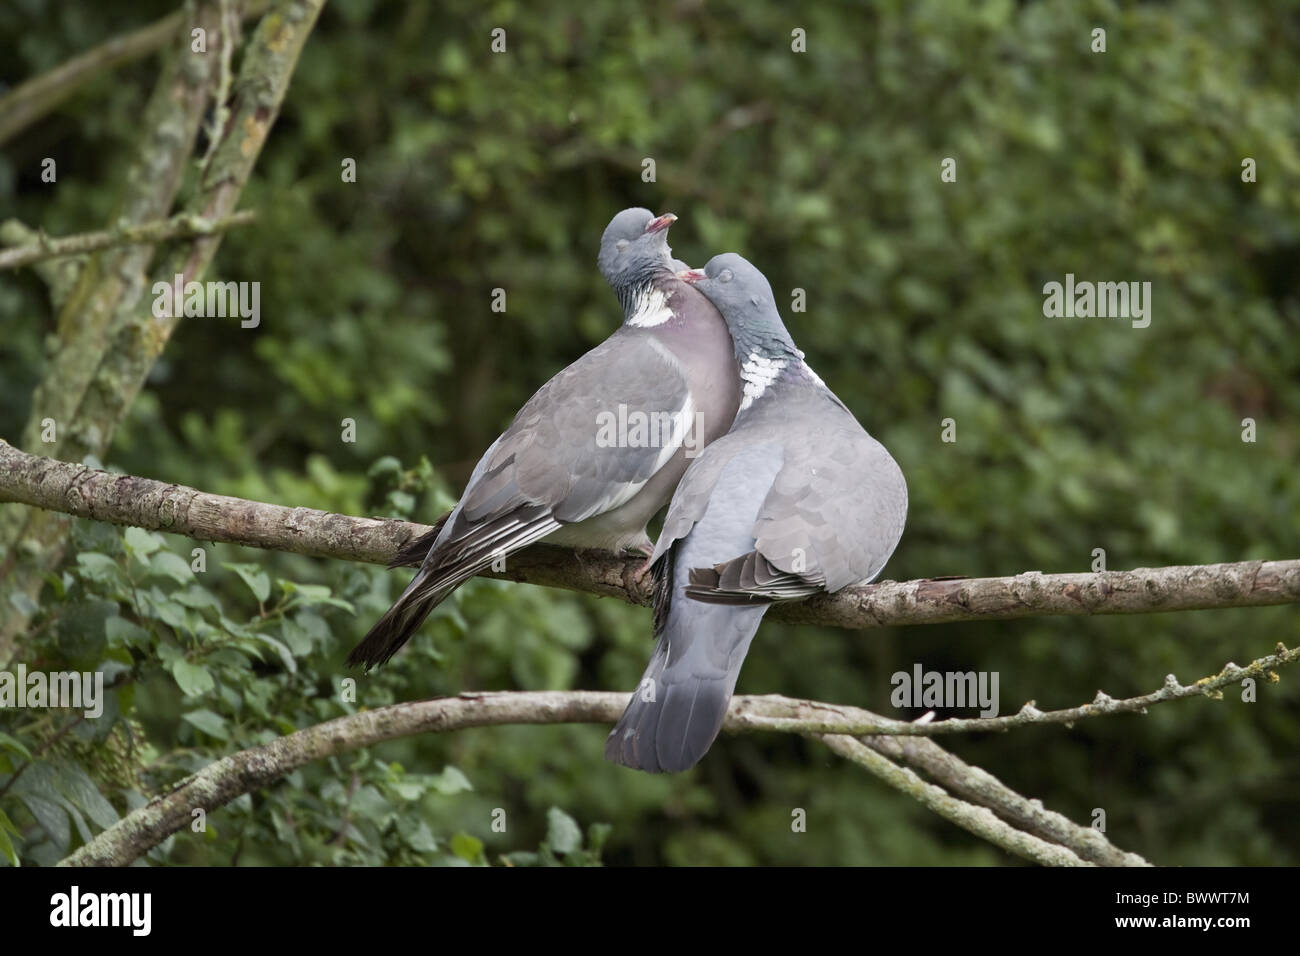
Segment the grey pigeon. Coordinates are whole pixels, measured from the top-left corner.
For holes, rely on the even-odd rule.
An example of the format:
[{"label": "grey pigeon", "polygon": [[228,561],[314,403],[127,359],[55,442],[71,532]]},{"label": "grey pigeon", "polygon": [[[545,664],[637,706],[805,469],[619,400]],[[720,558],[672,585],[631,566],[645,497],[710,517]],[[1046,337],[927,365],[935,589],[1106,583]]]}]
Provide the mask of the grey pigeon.
[{"label": "grey pigeon", "polygon": [[427,547],[419,570],[407,588],[349,655],[347,664],[369,667],[386,662],[413,634],[431,611],[465,580],[508,555],[541,540],[577,548],[652,550],[645,525],[669,498],[693,456],[730,427],[740,400],[739,371],[727,326],[711,302],[677,275],[667,242],[667,229],[677,217],[635,208],[615,215],[603,234],[597,265],[623,306],[624,324],[609,338],[557,374],[531,397],[509,426],[480,459],[457,506],[435,527],[430,544],[419,542],[404,554]]},{"label": "grey pigeon", "polygon": [[902,535],[907,505],[906,483],[898,465],[804,361],[781,320],[768,282],[754,266],[736,254],[714,256],[703,272],[686,275],[719,309],[732,333],[745,394],[732,428],[692,463],[674,495],[654,555],[656,648],[633,699],[606,742],[605,757],[628,767],[653,772],[677,772],[695,765],[717,737],[751,641],[769,604],[837,590],[878,576]]}]

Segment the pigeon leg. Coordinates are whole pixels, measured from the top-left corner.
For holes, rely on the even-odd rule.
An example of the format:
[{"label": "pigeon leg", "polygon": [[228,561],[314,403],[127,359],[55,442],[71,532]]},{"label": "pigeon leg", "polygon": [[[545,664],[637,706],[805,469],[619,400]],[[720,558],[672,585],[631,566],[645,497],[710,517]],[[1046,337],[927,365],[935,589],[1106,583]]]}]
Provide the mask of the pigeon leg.
[{"label": "pigeon leg", "polygon": [[633,580],[639,584],[644,577],[649,571],[652,565],[652,558],[654,551],[654,546],[648,543],[639,546],[633,549],[645,556],[645,561],[639,565],[633,573]]}]

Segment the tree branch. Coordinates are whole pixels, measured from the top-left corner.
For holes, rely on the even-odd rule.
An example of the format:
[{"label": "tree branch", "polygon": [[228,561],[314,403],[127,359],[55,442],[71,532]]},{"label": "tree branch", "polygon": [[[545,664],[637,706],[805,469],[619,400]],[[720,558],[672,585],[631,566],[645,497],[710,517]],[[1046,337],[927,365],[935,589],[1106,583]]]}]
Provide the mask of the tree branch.
[{"label": "tree branch", "polygon": [[[46,285],[54,312],[60,311],[75,287],[85,262],[75,257],[33,262],[33,271]],[[46,238],[41,230],[30,228],[15,217],[0,222],[0,246],[17,247],[40,244]]]},{"label": "tree branch", "polygon": [[[184,12],[179,10],[145,27],[110,39],[42,74],[27,80],[0,97],[0,145],[55,109],[95,76],[153,53],[164,45],[177,33],[183,22]],[[241,14],[244,18],[261,15],[269,0],[252,0]]]},{"label": "tree branch", "polygon": [[1077,824],[1060,814],[1045,808],[1040,801],[1024,797],[978,766],[968,764],[930,740],[915,737],[869,736],[860,738],[862,743],[897,763],[903,763],[924,773],[941,786],[966,800],[989,808],[1016,828],[1065,847],[1081,859],[1103,866],[1151,866],[1142,856],[1116,848],[1098,829]]},{"label": "tree branch", "polygon": [[[1219,696],[1222,687],[1298,660],[1300,652],[1279,646],[1278,652],[1241,668],[1229,663],[1220,673],[1184,687],[1171,677],[1160,691],[1117,701],[1100,694],[1090,705],[1043,713],[1030,704],[1013,716],[925,723],[891,720],[860,709],[777,697],[736,697],[726,723],[730,730],[774,730],[824,737],[829,746],[947,818],[1014,853],[1048,864],[1146,865],[1142,858],[1115,848],[1096,831],[1075,824],[1016,793],[980,768],[967,765],[930,741],[909,738],[955,732],[1001,730],[1028,723],[1068,723],[1091,716],[1140,711],[1156,703],[1195,696]],[[404,543],[429,530],[427,526],[391,519],[359,518],[248,501],[28,455],[0,440],[0,501],[11,500],[81,516],[214,540],[350,560],[386,563]],[[985,598],[1012,590],[1027,577],[1038,582],[1037,594],[1070,594],[1080,579],[1101,578],[1101,584],[1084,583],[1084,590],[1103,599],[1045,606],[1066,613],[1131,613],[1194,606],[1241,606],[1291,601],[1300,562],[1283,561],[1080,575],[1024,575],[1008,578],[873,584],[830,597],[830,615],[784,615],[834,625],[848,613],[834,604],[834,597],[847,596],[851,607],[883,607],[855,623],[859,627],[926,622],[959,613],[944,602],[945,587],[959,584],[967,596],[957,604],[962,618],[1027,615],[1027,606],[1008,608]],[[106,833],[73,856],[69,863],[130,861],[188,821],[192,806],[217,805],[324,754],[314,729],[273,744],[272,757],[251,751],[225,758],[181,787],[198,802],[185,803],[180,817],[166,795]],[[507,695],[516,701],[493,711],[403,718],[329,738],[346,749],[429,729],[449,730],[490,724],[615,720],[626,699],[621,695]],[[558,548],[538,547],[513,557],[505,577],[609,595],[644,604],[649,596],[634,576],[637,560],[599,554],[576,555]],[[1190,580],[1201,590],[1194,600],[1151,585],[1143,590],[1155,599],[1144,605],[1129,595],[1116,607],[1107,607],[1106,595],[1129,593],[1134,575],[1149,581]],[[923,770],[937,785],[924,782],[895,761]],[[911,603],[880,598],[881,592],[918,596]],[[484,701],[484,695],[465,695],[436,705]],[[231,791],[227,773],[249,786]]]},{"label": "tree branch", "polygon": [[[116,257],[138,250],[143,259],[134,269],[114,268],[109,274],[86,268],[78,288],[95,297],[125,276],[131,278],[129,295],[119,290],[108,324],[96,324],[96,344],[77,336],[75,349],[64,348],[56,357],[36,393],[25,444],[30,448],[40,447],[41,421],[53,417],[60,432],[51,453],[78,462],[88,455],[105,456],[115,432],[180,320],[178,314],[157,319],[149,306],[139,304],[152,247],[134,246],[92,257],[103,269]],[[222,136],[185,211],[213,222],[232,215],[280,110],[297,62],[325,0],[281,0],[262,20],[244,48],[232,105],[215,104],[228,119]],[[221,65],[229,63],[224,56],[191,54],[187,44],[167,69],[200,84],[197,112],[184,113],[185,132],[180,132],[181,117],[167,117],[169,82],[166,73],[145,116],[150,132],[142,145],[144,165],[132,166],[127,192],[135,192],[140,173],[160,163],[170,176],[177,157],[154,140],[184,141],[184,157],[189,157],[210,82],[222,89]],[[0,564],[0,578],[11,576],[15,589],[35,597],[44,574],[59,561],[67,532],[66,523],[45,514],[33,516],[13,534],[6,534],[6,520],[0,514],[0,542],[25,548],[22,567],[6,574],[6,564],[13,565],[13,551]],[[200,280],[220,244],[222,232],[192,238],[169,256],[160,273],[165,282],[180,274],[184,281]],[[234,42],[219,2],[196,0],[197,15],[207,20],[211,50]],[[25,621],[19,613],[0,624],[0,660],[5,659]],[[76,311],[78,296],[71,298],[60,320],[60,337],[69,339],[62,320]],[[76,353],[72,375],[60,367],[64,351]],[[166,207],[149,216],[130,217],[132,222],[163,217]]]},{"label": "tree branch", "polygon": [[49,71],[26,81],[0,97],[0,145],[54,109],[94,76],[149,54],[165,44],[180,29],[184,16],[183,11],[178,11],[143,28],[108,40]]},{"label": "tree branch", "polygon": [[[310,762],[403,736],[508,724],[613,723],[628,703],[628,695],[604,691],[467,693],[451,698],[396,704],[328,721],[218,760],[108,828],[62,862],[62,866],[125,866],[191,823],[195,808],[208,812],[248,792],[261,788]],[[1021,816],[1043,832],[1057,832],[1069,841],[1064,846],[1023,831],[998,818],[990,809],[953,797],[908,769],[898,767],[873,737],[863,742],[841,734],[821,737],[828,746],[955,823],[1013,853],[1047,865],[1086,865],[1088,859],[1108,865],[1147,865],[1141,857],[1118,850],[1096,831],[1087,831],[1048,811],[1021,811]],[[1018,810],[1032,805],[978,768],[970,768],[929,741],[917,741],[928,754],[896,749],[897,756],[922,765],[945,784],[975,800],[989,799],[994,806]],[[730,733],[753,728],[740,717],[786,712],[792,703],[812,711],[825,706],[816,702],[747,696],[735,698],[723,728]]]},{"label": "tree branch", "polygon": [[[887,626],[1056,615],[1117,614],[1274,605],[1300,602],[1300,559],[1073,574],[1023,573],[1015,576],[977,579],[892,581],[860,586],[771,609],[772,619],[859,629]],[[430,530],[428,526],[395,519],[358,518],[303,508],[293,508],[218,495],[135,476],[117,475],[80,465],[32,456],[0,440],[0,501],[16,502],[86,518],[179,534],[199,540],[223,542],[345,560],[388,563],[404,543]],[[649,604],[649,581],[636,579],[637,560],[599,552],[576,553],[542,544],[510,557],[504,573],[489,576],[616,597],[634,604]],[[1043,719],[1024,711],[1006,721],[1028,723]],[[1168,687],[1156,695],[1185,693]],[[1099,700],[1078,711],[1105,705]],[[1224,682],[1239,679],[1224,672]]]},{"label": "tree branch", "polygon": [[857,708],[834,705],[820,705],[826,713],[815,715],[796,707],[788,716],[767,714],[750,718],[745,723],[755,729],[842,734],[879,734],[895,736],[933,736],[952,733],[1005,731],[1014,727],[1032,724],[1072,724],[1084,718],[1125,713],[1145,713],[1148,707],[1166,701],[1203,696],[1220,700],[1223,688],[1247,678],[1273,680],[1272,669],[1300,661],[1300,647],[1289,649],[1279,642],[1274,654],[1259,658],[1243,668],[1229,661],[1217,675],[1200,679],[1190,685],[1181,685],[1173,674],[1167,675],[1163,688],[1145,695],[1115,701],[1099,690],[1093,702],[1077,707],[1045,712],[1038,710],[1033,701],[1026,703],[1016,714],[1000,717],[952,718],[934,722],[892,720]]},{"label": "tree branch", "polygon": [[123,223],[109,229],[78,234],[52,239],[41,234],[35,242],[0,251],[0,270],[12,269],[55,258],[89,253],[125,245],[154,243],[173,239],[209,235],[235,227],[252,223],[257,216],[253,210],[244,210],[213,222],[201,217],[183,214],[164,220],[157,220],[134,225]]},{"label": "tree branch", "polygon": [[1049,866],[1091,866],[1070,850],[1014,828],[999,818],[989,809],[955,798],[936,785],[925,781],[913,771],[899,766],[854,737],[841,735],[828,735],[820,738],[834,752],[865,768],[872,774],[896,789],[911,796],[932,811],[968,831],[1024,858]]},{"label": "tree branch", "polygon": [[[23,445],[80,462],[89,453],[101,455],[115,428],[97,416],[79,414],[116,325],[136,309],[144,290],[153,247],[134,244],[90,255],[61,304],[57,328],[57,346],[33,395],[30,413],[22,438]],[[113,222],[135,224],[163,218],[170,214],[207,103],[214,58],[191,52],[188,31],[184,37],[170,33],[171,55],[166,58],[143,115],[135,155],[126,172],[125,181]],[[46,572],[60,561],[68,523],[62,516],[9,509],[0,516],[0,548],[9,550],[0,564],[0,577],[11,591],[36,597]],[[230,40],[219,33],[219,0],[195,0],[184,12],[184,29],[204,29],[212,46]],[[25,616],[13,608],[0,623],[0,663],[8,658],[18,634],[25,630]],[[54,420],[58,431],[54,445],[41,444],[45,420]],[[22,562],[15,560],[21,544]]]}]

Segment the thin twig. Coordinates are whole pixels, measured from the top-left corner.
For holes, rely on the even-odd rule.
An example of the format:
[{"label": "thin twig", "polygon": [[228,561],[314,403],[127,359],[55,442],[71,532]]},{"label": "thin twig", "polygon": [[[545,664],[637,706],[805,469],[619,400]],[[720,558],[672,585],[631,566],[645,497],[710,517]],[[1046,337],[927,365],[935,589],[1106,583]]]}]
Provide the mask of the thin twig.
[{"label": "thin twig", "polygon": [[917,737],[889,736],[870,736],[861,738],[861,742],[886,757],[920,771],[956,796],[991,809],[1014,827],[1065,847],[1084,860],[1106,867],[1148,867],[1150,863],[1137,854],[1116,848],[1099,829],[1078,824],[1015,791],[982,768],[966,763],[931,740]]},{"label": "thin twig", "polygon": [[974,834],[1012,853],[1046,866],[1093,866],[1068,849],[1017,829],[999,818],[991,810],[953,797],[937,785],[926,782],[911,770],[899,766],[853,737],[842,735],[826,735],[817,737],[833,751],[859,765],[895,789],[912,797],[932,811]]},{"label": "thin twig", "polygon": [[152,221],[135,225],[124,223],[109,229],[76,234],[58,238],[40,237],[36,242],[0,251],[0,270],[13,269],[56,258],[91,253],[105,249],[134,244],[149,244],[180,238],[210,235],[254,222],[257,214],[251,210],[244,210],[215,221],[210,221],[198,216],[183,214],[168,219]]},{"label": "thin twig", "polygon": [[1259,658],[1243,668],[1230,662],[1217,674],[1184,686],[1171,674],[1160,689],[1145,695],[1116,700],[1099,691],[1093,702],[1076,707],[1044,712],[1037,709],[1031,700],[1014,715],[983,718],[953,718],[933,722],[892,720],[857,708],[819,704],[834,717],[810,716],[807,710],[810,702],[778,697],[795,713],[787,716],[744,715],[745,724],[757,729],[861,735],[872,734],[899,736],[933,736],[942,734],[1005,731],[1013,727],[1031,724],[1071,724],[1086,718],[1124,713],[1145,713],[1148,707],[1167,701],[1202,696],[1221,699],[1223,688],[1246,679],[1273,680],[1270,670],[1300,661],[1300,647],[1289,649],[1279,642],[1274,654]]},{"label": "thin twig", "polygon": [[[181,27],[185,11],[176,11],[143,28],[110,39],[44,73],[28,79],[0,97],[0,145],[55,109],[96,76],[153,53],[169,41]],[[269,0],[253,0],[245,6],[241,15],[245,18],[259,16],[268,7]]]},{"label": "thin twig", "polygon": [[0,98],[0,145],[57,107],[94,76],[149,54],[164,45],[180,28],[184,15],[183,11],[177,11],[143,28],[108,40],[49,71],[32,78],[14,88]]}]

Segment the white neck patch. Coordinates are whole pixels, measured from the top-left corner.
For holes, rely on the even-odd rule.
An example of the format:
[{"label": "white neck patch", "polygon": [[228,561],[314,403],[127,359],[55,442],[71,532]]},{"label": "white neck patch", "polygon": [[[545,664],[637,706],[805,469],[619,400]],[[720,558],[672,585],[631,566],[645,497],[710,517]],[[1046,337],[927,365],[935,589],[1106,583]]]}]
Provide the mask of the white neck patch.
[{"label": "white neck patch", "polygon": [[636,327],[645,328],[661,325],[673,317],[673,312],[667,301],[672,295],[652,286],[637,295],[632,315],[627,319],[626,324]]},{"label": "white neck patch", "polygon": [[748,408],[776,379],[781,371],[786,367],[786,362],[779,359],[770,359],[762,357],[755,353],[751,353],[741,369],[740,376],[744,382],[743,398],[740,407],[741,411]]}]

